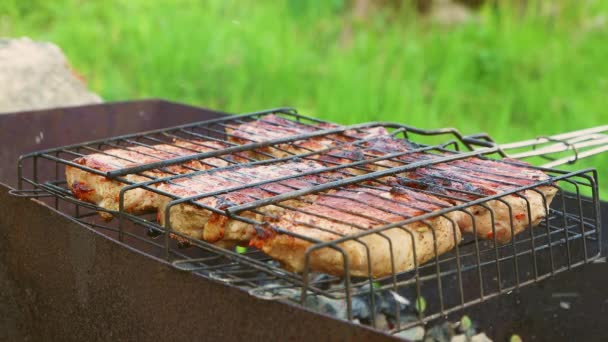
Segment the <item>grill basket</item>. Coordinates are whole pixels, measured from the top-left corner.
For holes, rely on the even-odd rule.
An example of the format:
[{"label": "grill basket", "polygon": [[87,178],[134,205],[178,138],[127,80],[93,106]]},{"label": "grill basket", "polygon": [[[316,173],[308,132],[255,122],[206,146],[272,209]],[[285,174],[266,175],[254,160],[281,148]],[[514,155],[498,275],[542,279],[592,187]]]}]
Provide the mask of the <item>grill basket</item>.
[{"label": "grill basket", "polygon": [[[532,185],[513,186],[513,190],[493,195],[463,194],[477,198],[397,222],[386,223],[331,241],[315,240],[279,227],[270,227],[273,231],[309,241],[313,244],[306,252],[305,272],[290,272],[254,247],[225,249],[171,229],[171,207],[185,202],[267,230],[267,221],[254,220],[243,214],[274,204],[296,212],[302,209],[285,204],[288,199],[301,199],[308,194],[326,194],[335,189],[345,189],[349,185],[370,186],[386,185],[383,178],[419,168],[427,168],[472,157],[502,159],[507,155],[486,136],[465,137],[453,129],[425,130],[394,123],[371,123],[349,126],[315,126],[325,122],[303,116],[291,109],[275,109],[267,111],[218,119],[45,150],[21,156],[18,167],[19,189],[12,194],[19,196],[34,197],[51,205],[78,221],[158,258],[168,259],[177,269],[196,273],[206,278],[236,286],[260,298],[293,302],[309,309],[344,319],[398,332],[462,309],[597,259],[600,255],[600,216],[596,170],[589,169],[572,172],[536,167],[551,177]],[[426,153],[434,157],[415,163],[406,163],[397,158],[413,151],[364,159],[353,159],[345,164],[328,164],[326,168],[309,172],[317,175],[330,170],[349,174],[342,179],[318,184],[311,188],[299,189],[220,209],[203,205],[196,200],[221,194],[217,192],[200,193],[190,197],[180,197],[157,189],[155,185],[216,171],[193,169],[188,173],[134,183],[127,179],[128,174],[150,175],[145,171],[160,170],[189,161],[219,158],[230,163],[224,169],[255,165],[271,165],[290,160],[312,158],[324,153],[331,154],[333,149],[293,153],[283,147],[313,137],[331,138],[375,127],[384,127],[396,138],[418,142],[416,152]],[[470,208],[477,206],[493,212],[486,204],[491,201],[498,201],[508,206],[503,197],[518,196],[525,190],[535,191],[538,186],[552,186],[558,189],[546,216],[537,227],[530,227],[506,244],[468,234],[451,252],[433,256],[432,260],[405,272],[396,272],[381,278],[350,276],[348,259],[341,246],[343,242],[352,241],[365,245],[361,238],[372,234],[383,235],[387,230],[418,222],[427,224],[434,217],[448,217],[451,212],[468,213]],[[138,166],[104,172],[73,162],[75,158],[108,150],[140,146],[153,148],[158,144],[173,144],[175,139],[217,141],[230,145],[228,148],[182,156]],[[121,192],[119,211],[111,211],[75,198],[67,186],[64,174],[65,164],[127,184]],[[225,129],[257,119],[268,114],[275,114],[314,128],[310,133],[262,142],[249,141],[242,144],[232,143]],[[140,188],[173,198],[166,211],[167,226],[160,225],[153,214],[135,215],[123,210],[124,193]],[[336,250],[344,255],[344,278],[310,271],[310,253],[324,248]],[[236,162],[226,156],[236,153],[264,150],[269,147],[281,150],[287,155],[280,159],[267,154],[265,159]],[[389,160],[399,165],[360,174],[351,170],[365,170],[366,166]],[[266,185],[269,180],[262,179],[254,184],[243,184],[232,191]],[[117,218],[107,222],[96,214],[102,210]],[[437,196],[450,197],[427,189],[422,191]],[[284,180],[303,176],[299,174],[272,180]],[[55,174],[52,179],[40,179],[42,174]],[[452,227],[455,232],[459,228],[452,221]],[[337,147],[345,143],[336,140]]]}]

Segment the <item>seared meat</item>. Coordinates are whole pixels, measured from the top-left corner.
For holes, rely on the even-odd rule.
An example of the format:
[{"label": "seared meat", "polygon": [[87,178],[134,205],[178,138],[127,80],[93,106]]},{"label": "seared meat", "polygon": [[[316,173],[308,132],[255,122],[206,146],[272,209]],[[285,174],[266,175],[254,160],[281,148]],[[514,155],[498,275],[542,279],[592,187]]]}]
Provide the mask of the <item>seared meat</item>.
[{"label": "seared meat", "polygon": [[[304,171],[319,170],[327,166],[320,163],[330,161],[332,165],[349,163],[348,155],[341,156],[337,154],[328,154],[310,156],[307,162],[294,162],[233,169],[176,181],[171,184],[160,185],[159,189],[180,197],[185,197],[268,180],[285,175],[293,175]],[[255,232],[251,226],[235,220],[230,220],[223,216],[206,209],[189,204],[179,204],[171,208],[171,228],[188,236],[224,245],[230,245],[232,241],[246,244]],[[340,127],[332,124],[321,124],[317,126],[306,125],[281,118],[275,115],[267,115],[258,120],[235,126],[228,126],[226,130],[231,141],[240,144],[264,141],[317,131],[323,129]],[[340,144],[348,145],[353,142],[388,134],[382,126],[357,130],[349,130],[343,133],[327,135],[261,149],[249,154],[253,158],[261,159],[278,158],[330,148]],[[359,169],[348,168],[337,172],[326,172],[313,176],[304,177],[280,183],[275,191],[265,191],[269,185],[263,186],[259,189],[252,188],[216,197],[207,197],[196,202],[212,208],[224,208],[228,202],[240,204],[309,186],[328,182],[365,172]],[[171,201],[167,198],[160,204],[159,219],[164,225],[165,205]],[[278,211],[278,207],[271,206],[263,208],[265,213]],[[246,217],[261,218],[256,214],[247,212]],[[280,184],[289,184],[287,187]]]},{"label": "seared meat", "polygon": [[[432,212],[452,205],[434,197],[403,188],[352,186],[318,195],[314,203],[296,208],[286,209],[269,222],[270,226],[309,238],[317,242],[327,242]],[[367,276],[371,273],[375,278],[409,270],[450,250],[462,239],[456,222],[461,220],[462,213],[457,211],[443,216],[437,216],[421,221],[388,229],[337,244],[348,258],[350,274],[356,276]],[[262,234],[258,234],[250,243],[281,262],[288,268],[298,272],[304,271],[306,250],[315,243],[268,228]],[[345,274],[344,260],[341,252],[329,246],[310,252],[310,270],[341,276]]]},{"label": "seared meat", "polygon": [[[316,242],[328,242],[372,229],[492,195],[498,195],[548,179],[547,175],[520,162],[471,158],[434,164],[362,184],[301,197],[239,214],[244,220],[228,218],[223,209],[368,172],[442,157],[452,153],[447,151],[421,151],[419,146],[390,136],[383,127],[375,127],[327,135],[220,157],[194,161],[125,177],[128,181],[141,182],[153,178],[215,168],[224,168],[198,175],[181,177],[170,182],[155,184],[157,188],[178,198],[197,196],[194,203],[182,203],[172,206],[169,212],[171,229],[185,236],[200,239],[223,246],[251,243],[292,270],[303,271],[306,249]],[[505,242],[529,226],[538,224],[547,214],[547,209],[557,189],[549,184],[502,197],[444,215],[401,226],[340,243],[340,247],[348,257],[350,274],[360,276],[370,275],[377,277],[392,273],[392,264],[397,272],[405,271],[452,249],[461,239],[460,232],[474,232],[480,237]],[[228,144],[202,141],[177,141],[172,145],[109,150],[77,159],[78,163],[102,171],[107,171],[194,153],[226,148]],[[239,125],[226,125],[229,142],[243,144],[269,140],[338,127],[330,124],[306,125],[271,115]],[[76,197],[112,210],[118,209],[118,194],[125,184],[69,166],[66,170],[69,185]],[[166,209],[172,199],[141,189],[127,191],[124,210],[135,213],[158,209],[158,219],[164,225]],[[310,261],[311,270],[341,275],[345,272],[342,254],[330,247],[313,251]],[[331,172],[326,171],[304,176],[303,172],[318,171],[330,166],[365,160],[395,153],[404,154],[394,158]],[[279,163],[271,162],[257,165],[225,167],[255,159],[278,158],[322,150],[321,154]],[[253,227],[252,222],[266,222],[261,226]],[[272,181],[282,177],[293,177],[283,181]],[[290,236],[288,231],[306,238]],[[250,186],[262,182],[267,184]]]},{"label": "seared meat", "polygon": [[[325,172],[311,175],[297,176],[302,173],[322,169],[322,165],[314,161],[298,161],[263,165],[238,167],[176,180],[171,184],[161,184],[159,189],[181,198],[212,193],[216,193],[199,199],[195,201],[206,208],[187,203],[181,203],[171,207],[170,212],[171,229],[191,237],[225,245],[229,245],[233,243],[246,243],[256,234],[253,226],[244,222],[231,219],[224,215],[213,211],[213,209],[223,210],[231,206],[247,203],[260,199],[344,178],[346,174],[338,172]],[[277,214],[282,211],[281,207],[271,205],[262,208],[255,212],[246,212],[241,216],[260,221],[263,214]],[[289,179],[237,190],[227,191],[243,186],[291,176],[295,177]],[[159,208],[159,222],[165,223],[165,208],[172,199],[164,198]],[[315,200],[313,195],[289,202],[296,205],[306,200]]]},{"label": "seared meat", "polygon": [[[418,168],[398,175],[398,185],[422,191],[436,196],[456,205],[489,196],[508,192],[524,186],[530,186],[549,179],[549,176],[523,162],[507,159],[497,161],[484,158],[473,157]],[[508,242],[515,235],[523,231],[528,227],[537,225],[546,217],[548,208],[557,191],[556,185],[548,184],[521,191],[466,208],[471,215],[464,215],[459,223],[464,232],[476,233],[481,239],[495,239],[500,242]],[[399,152],[412,151],[420,148],[404,140],[380,137],[363,143],[362,148],[367,158]],[[393,159],[375,163],[374,168],[379,169],[386,167],[405,165],[425,160],[430,160],[449,155],[449,152],[413,152]]]},{"label": "seared meat", "polygon": [[[135,166],[199,152],[204,152],[226,148],[226,144],[217,142],[183,141],[177,141],[172,145],[166,144],[149,147],[145,146],[134,146],[112,149],[78,158],[73,162],[103,172]],[[119,210],[119,192],[126,184],[105,177],[88,172],[77,167],[66,166],[66,178],[68,186],[76,198],[92,203],[109,210]],[[179,165],[169,166],[161,170],[154,170],[146,171],[140,174],[131,174],[123,177],[127,180],[135,183],[148,181],[155,178],[165,177],[174,174],[181,174],[191,172],[195,170],[204,170],[214,167],[224,167],[233,163],[228,159],[208,158],[201,161],[195,160]],[[125,211],[132,213],[140,213],[154,210],[158,208],[160,196],[156,193],[139,188],[126,191],[124,205]],[[106,219],[110,219],[112,215],[100,211],[100,215]],[[231,156],[233,162],[243,161],[243,157]]]},{"label": "seared meat", "polygon": [[[237,190],[240,186],[321,169],[322,165],[315,161],[300,161],[241,167],[180,179],[172,184],[161,184],[159,189],[182,198],[190,196],[206,196],[195,200],[199,206],[188,203],[173,205],[169,211],[172,229],[184,235],[218,244],[225,247],[249,242],[294,271],[303,271],[305,250],[311,243],[267,228],[263,231],[242,220],[230,218],[218,211],[226,208],[344,178],[347,174],[340,172],[322,172]],[[451,206],[451,204],[431,196],[400,188],[359,186],[301,197],[238,214],[242,217],[255,222],[266,222],[272,226],[293,232],[318,241],[328,241]],[[353,240],[340,244],[348,255],[351,275],[368,275],[368,263],[375,277],[391,273],[391,254],[393,255],[396,272],[404,271],[452,249],[462,239],[456,222],[462,221],[462,212],[454,212],[444,216],[437,217],[362,237],[359,241],[368,245],[370,252],[369,260],[364,245]],[[334,250],[325,248],[312,253],[311,265],[312,270],[341,275],[344,271],[342,256]],[[166,208],[171,199],[165,198],[159,210],[159,220],[164,225]]]},{"label": "seared meat", "polygon": [[[398,174],[396,178],[389,178],[392,185],[414,189],[439,198],[453,205],[457,205],[490,196],[510,192],[521,187],[530,186],[549,179],[548,175],[537,169],[532,168],[524,162],[509,159],[497,160],[473,157],[464,159],[434,164]],[[547,210],[557,191],[557,187],[551,184],[534,187],[466,208],[468,214],[462,216],[459,224],[463,232],[475,233],[482,239],[493,239],[503,243],[510,241],[513,236],[523,231],[528,227],[538,225],[547,215]],[[355,174],[380,170],[449,156],[452,152],[444,151],[430,151],[408,141],[387,136],[380,136],[367,139],[357,144],[348,144],[334,150],[332,149],[314,158],[330,165],[367,160],[392,154],[403,154],[397,157],[362,165],[356,169],[348,167],[348,171]]]},{"label": "seared meat", "polygon": [[[176,140],[173,144],[163,144],[151,146],[135,146],[105,150],[101,153],[96,153],[75,159],[76,163],[104,172],[173,158],[181,156],[227,148],[229,144],[212,141]],[[120,190],[125,186],[122,182],[110,180],[105,177],[91,173],[76,167],[66,166],[67,183],[75,197],[110,210],[118,210]],[[227,132],[242,137],[231,141],[245,144],[254,141],[261,141],[309,132],[324,128],[334,128],[339,126],[327,124],[316,126],[301,124],[272,115],[268,115],[259,120],[225,128]],[[236,163],[251,161],[251,157],[267,159],[268,155],[260,151],[254,153],[239,153],[201,160],[193,160],[180,165],[169,166],[161,170],[153,170],[125,176],[125,180],[136,183],[171,175],[227,166]],[[382,127],[353,132],[349,132],[297,142],[297,144],[282,144],[285,149],[295,153],[322,149],[358,139],[381,135],[387,133]],[[138,188],[125,192],[125,212],[140,213],[157,209],[161,196],[153,192]],[[263,150],[272,152],[275,157],[282,157],[290,154],[277,148],[270,148]],[[99,212],[104,218],[111,219],[111,214]]]},{"label": "seared meat", "polygon": [[[338,128],[341,126],[322,123],[314,126],[302,124],[297,122],[285,119],[275,115],[267,115],[255,121],[245,124],[237,126],[228,126],[226,129],[229,141],[244,144],[271,140],[309,133],[325,129]],[[362,139],[387,135],[388,133],[384,127],[379,126],[357,130],[348,130],[342,133],[328,135],[310,138],[304,140],[270,146],[257,149],[251,152],[252,157],[257,159],[280,158],[296,154],[301,154],[313,151],[318,151],[345,143],[351,142]]]}]

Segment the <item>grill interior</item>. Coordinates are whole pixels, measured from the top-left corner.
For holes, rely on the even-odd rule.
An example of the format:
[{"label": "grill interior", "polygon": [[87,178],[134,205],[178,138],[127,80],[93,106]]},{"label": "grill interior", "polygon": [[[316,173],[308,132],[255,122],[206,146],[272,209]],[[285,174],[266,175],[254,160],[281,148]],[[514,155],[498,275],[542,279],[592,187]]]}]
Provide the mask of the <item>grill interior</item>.
[{"label": "grill interior", "polygon": [[[501,150],[496,147],[474,150],[470,142],[453,129],[425,130],[392,123],[372,123],[343,127],[317,127],[324,122],[302,116],[292,110],[278,109],[95,141],[37,152],[23,156],[19,162],[19,190],[16,195],[39,198],[79,221],[151,255],[170,260],[175,267],[217,281],[234,285],[260,298],[288,301],[337,317],[367,324],[396,332],[433,319],[591,261],[600,256],[598,191],[595,170],[584,170],[573,172],[543,169],[552,179],[494,195],[465,194],[476,198],[460,205],[451,206],[419,216],[385,224],[329,242],[317,240],[309,251],[324,248],[340,250],[339,242],[356,241],[369,234],[381,234],[391,228],[449,214],[542,185],[556,185],[559,189],[546,218],[537,227],[528,229],[504,245],[469,235],[454,249],[408,271],[379,278],[349,276],[348,264],[344,264],[346,277],[339,277],[305,271],[301,274],[287,271],[270,258],[253,247],[225,249],[204,241],[192,238],[157,223],[153,214],[134,215],[122,210],[110,213],[118,218],[109,222],[102,220],[96,212],[107,210],[73,197],[65,182],[64,165],[69,165],[128,184],[124,190],[143,188],[173,198],[172,204],[189,203],[256,226],[267,228],[267,222],[254,220],[242,213],[257,211],[265,205],[278,204],[294,212],[302,209],[284,204],[286,200],[321,193],[355,184],[372,188],[385,185],[383,177],[418,168],[426,168],[474,156],[500,158]],[[282,147],[312,137],[331,137],[336,134],[349,135],[373,127],[384,127],[396,138],[430,142],[416,145],[415,152],[424,152],[430,158],[414,163],[406,163],[397,158],[413,152],[351,159],[346,163],[327,163],[325,168],[309,172],[318,175],[332,170],[346,175],[343,179],[317,184],[311,188],[299,189],[220,209],[203,205],[196,200],[221,193],[200,193],[194,196],[182,197],[160,191],[153,185],[217,171],[193,169],[188,173],[134,183],[127,180],[125,176],[157,169],[169,171],[167,167],[191,160],[218,158],[228,162],[224,169],[244,166],[273,164],[288,160],[313,158],[322,154],[332,156],[333,148],[325,151],[305,151],[296,155]],[[228,144],[227,148],[154,162],[139,166],[103,172],[72,162],[74,158],[111,149],[144,146],[153,149],[156,144],[172,144],[175,139],[217,141]],[[309,125],[312,132],[263,142],[246,141],[240,144],[230,142],[226,129],[271,113]],[[280,159],[264,153],[264,160],[235,161],[227,155],[270,147],[281,150],[286,156]],[[270,181],[262,178],[259,182],[236,187],[232,191],[264,185]],[[274,231],[305,239],[311,239],[278,227],[271,227]],[[367,168],[389,160],[398,166],[377,167],[373,173]],[[38,174],[54,174],[53,179],[39,179]],[[279,179],[283,180],[303,176],[299,174]],[[171,238],[167,232],[179,237],[180,241]],[[417,190],[434,194],[429,188]],[[336,140],[337,147],[346,143]],[[389,322],[379,321],[380,315]],[[341,154],[334,157],[349,158]]]}]

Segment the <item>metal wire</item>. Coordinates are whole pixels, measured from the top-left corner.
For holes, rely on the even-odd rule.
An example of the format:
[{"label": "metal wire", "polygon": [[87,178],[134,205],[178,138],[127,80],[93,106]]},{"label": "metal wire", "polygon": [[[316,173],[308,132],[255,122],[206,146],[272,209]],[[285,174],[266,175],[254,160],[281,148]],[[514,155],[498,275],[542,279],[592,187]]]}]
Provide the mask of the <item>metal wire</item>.
[{"label": "metal wire", "polygon": [[[311,299],[325,298],[344,303],[344,319],[361,320],[358,304],[362,295],[372,308],[367,319],[374,327],[379,314],[390,316],[395,332],[433,319],[591,261],[600,255],[600,230],[597,173],[592,169],[570,172],[525,166],[513,161],[493,161],[485,155],[504,155],[504,150],[512,146],[495,146],[490,138],[482,135],[464,137],[454,129],[424,130],[393,123],[370,123],[344,127],[299,115],[292,109],[278,109],[78,144],[22,155],[18,164],[20,190],[14,194],[53,201],[56,208],[70,214],[75,220],[170,261],[176,268],[260,294],[268,285],[274,289],[263,297],[293,301],[309,307]],[[287,236],[302,242],[302,273],[287,271],[255,247],[243,254],[190,236],[174,226],[175,207],[189,207],[223,217],[227,225],[237,221],[262,235]],[[107,208],[75,198],[60,174],[63,164],[121,184],[116,208]],[[164,210],[165,225],[130,211],[125,203],[130,193],[141,190],[169,198]],[[544,142],[559,141],[551,147],[536,149],[535,156],[560,150],[573,150],[596,145],[598,131],[591,142],[581,134],[545,138]],[[426,297],[427,309],[396,306],[388,313],[375,310],[386,302],[380,297],[392,290],[415,303]],[[378,247],[369,244],[376,237],[387,246],[390,271],[374,276],[373,259]],[[322,252],[340,257],[341,265],[321,278],[314,273],[319,267],[314,260]],[[445,142],[437,145],[418,145],[394,137],[399,134],[406,136],[445,136]],[[98,169],[72,160],[93,154],[110,158],[109,169]],[[412,266],[405,267],[397,262],[400,253],[406,253],[394,234],[410,242]],[[55,179],[39,179],[39,167],[53,166]],[[119,217],[117,222],[102,222],[93,214],[96,210]],[[425,250],[415,241],[426,231],[433,245]],[[458,218],[470,222],[461,242]],[[229,195],[241,194],[246,199],[238,203],[224,201]],[[375,144],[386,138],[392,147],[380,152]],[[211,180],[230,185],[197,189]],[[517,170],[548,175],[534,180]],[[514,237],[502,245],[497,238],[501,232]],[[161,243],[148,237],[146,232],[165,235]],[[257,126],[268,114],[282,118]],[[363,261],[355,259],[351,248],[361,248]],[[307,170],[292,169],[297,163],[310,163]],[[549,189],[557,189],[556,199],[550,205]],[[278,175],[260,174],[257,170],[275,169]],[[186,251],[179,248],[185,241],[196,248]],[[444,243],[453,244],[449,251],[439,250]],[[372,132],[394,133],[377,138]],[[342,232],[331,228],[336,225],[350,229]],[[285,295],[287,289],[294,289],[298,295]],[[302,227],[306,234],[289,227]],[[220,207],[208,201],[223,201]]]},{"label": "metal wire", "polygon": [[[608,125],[604,125],[550,136],[541,136],[533,139],[497,145],[487,134],[477,134],[463,137],[470,147],[498,147],[505,156],[517,159],[525,159],[535,157],[539,157],[549,161],[543,165],[543,167],[550,168],[565,164],[572,164],[581,159],[590,157],[608,151]],[[572,155],[562,156],[567,152]]]}]

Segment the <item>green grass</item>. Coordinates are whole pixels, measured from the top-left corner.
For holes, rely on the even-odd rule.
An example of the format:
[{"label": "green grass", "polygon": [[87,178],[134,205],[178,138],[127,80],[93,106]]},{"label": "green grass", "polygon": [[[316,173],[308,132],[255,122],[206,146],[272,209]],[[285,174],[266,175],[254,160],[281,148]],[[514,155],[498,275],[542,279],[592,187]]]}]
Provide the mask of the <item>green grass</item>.
[{"label": "green grass", "polygon": [[[557,1],[562,10],[556,15],[533,14],[521,17],[511,7],[503,7],[498,14],[490,8],[483,9],[476,22],[449,28],[435,25],[405,9],[396,14],[379,13],[366,20],[356,20],[348,15],[343,0],[321,1],[163,1],[3,0],[0,4],[0,36],[29,36],[35,39],[53,41],[62,47],[75,68],[88,79],[90,87],[108,101],[157,97],[235,112],[245,112],[286,105],[296,107],[303,113],[343,123],[351,123],[369,120],[391,120],[425,128],[455,127],[464,133],[489,132],[497,141],[506,142],[608,123],[608,24],[601,24],[601,16],[608,16],[608,1]],[[596,166],[602,179],[608,178],[606,156],[576,164],[575,168]],[[603,197],[608,199],[608,187],[603,186]]]}]

